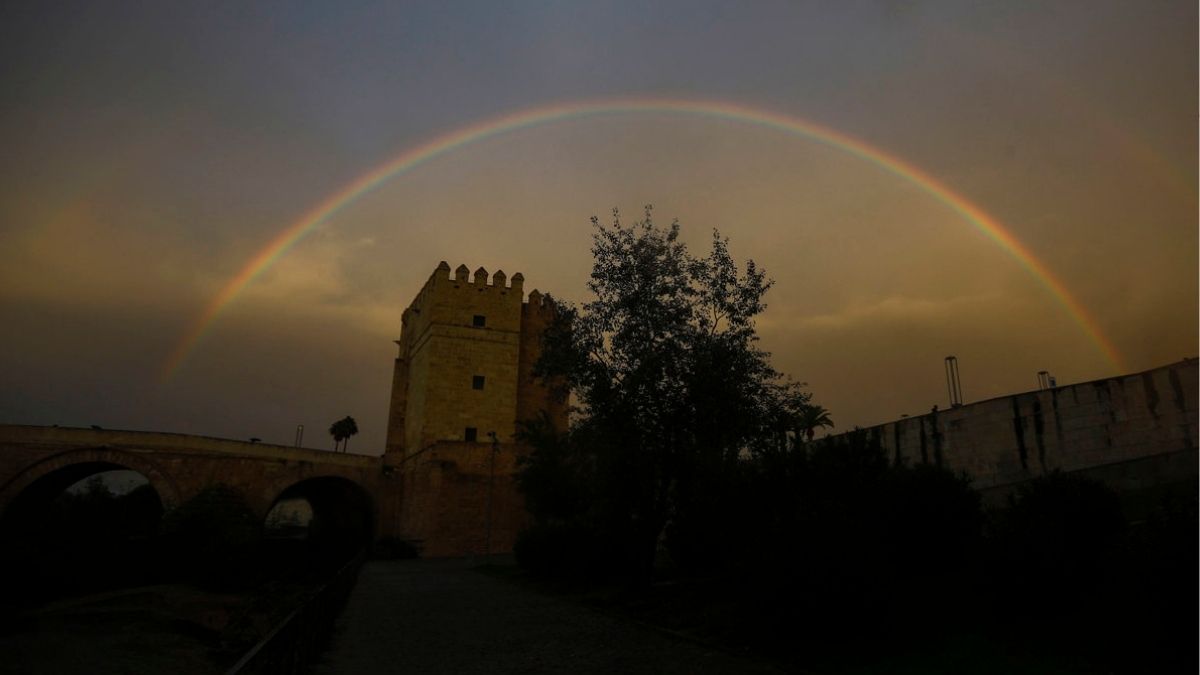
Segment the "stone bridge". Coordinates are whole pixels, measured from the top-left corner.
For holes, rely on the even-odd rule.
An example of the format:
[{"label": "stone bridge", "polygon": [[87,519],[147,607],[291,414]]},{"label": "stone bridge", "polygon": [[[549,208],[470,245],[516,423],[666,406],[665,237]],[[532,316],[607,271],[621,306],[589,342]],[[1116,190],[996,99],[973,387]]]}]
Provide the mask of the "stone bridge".
[{"label": "stone bridge", "polygon": [[67,487],[91,475],[107,470],[126,469],[142,474],[158,494],[165,511],[181,505],[211,485],[223,484],[237,490],[261,521],[281,499],[306,498],[313,509],[313,520],[350,525],[372,538],[389,525],[381,522],[381,482],[386,479],[381,458],[259,443],[253,443],[180,434],[34,426],[0,425],[0,522],[44,507]]}]

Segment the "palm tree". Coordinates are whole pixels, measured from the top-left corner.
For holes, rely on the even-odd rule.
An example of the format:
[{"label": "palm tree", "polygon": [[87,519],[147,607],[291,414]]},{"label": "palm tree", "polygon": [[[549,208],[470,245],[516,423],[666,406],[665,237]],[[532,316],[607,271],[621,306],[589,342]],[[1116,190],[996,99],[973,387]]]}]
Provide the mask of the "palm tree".
[{"label": "palm tree", "polygon": [[335,439],[334,451],[336,452],[341,442],[345,437],[342,433],[342,422],[341,420],[333,422],[329,428],[329,433]]},{"label": "palm tree", "polygon": [[809,404],[802,408],[798,422],[799,430],[803,432],[810,443],[814,439],[815,432],[818,428],[825,427],[831,428],[835,426],[829,414],[828,410],[819,405]]},{"label": "palm tree", "polygon": [[335,441],[335,453],[339,445],[337,444],[342,443],[342,451],[345,452],[348,445],[348,438],[358,433],[358,428],[355,420],[350,415],[333,423],[329,428],[329,432]]}]

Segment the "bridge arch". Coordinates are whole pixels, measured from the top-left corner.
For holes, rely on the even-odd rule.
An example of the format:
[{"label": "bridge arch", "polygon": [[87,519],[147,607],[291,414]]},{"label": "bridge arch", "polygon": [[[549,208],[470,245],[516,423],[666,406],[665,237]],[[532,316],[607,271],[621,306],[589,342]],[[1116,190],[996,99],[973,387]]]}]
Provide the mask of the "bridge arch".
[{"label": "bridge arch", "polygon": [[310,543],[324,548],[356,551],[370,544],[374,537],[378,519],[375,501],[367,488],[352,479],[334,475],[321,475],[306,478],[293,482],[278,490],[272,502],[263,514],[264,522],[276,507],[293,500],[305,500],[311,509],[311,518],[307,525],[307,538]]},{"label": "bridge arch", "polygon": [[45,458],[26,467],[0,488],[0,521],[13,510],[51,498],[78,481],[100,472],[121,469],[132,470],[143,475],[158,494],[164,510],[168,511],[180,504],[180,491],[177,481],[156,462],[140,452],[104,447],[68,450]]},{"label": "bridge arch", "polygon": [[[179,503],[177,483],[159,465],[138,453],[103,447],[92,447],[58,452],[26,466],[0,487],[0,576],[4,579],[3,602],[21,603],[142,584],[155,573],[154,538],[164,511]],[[68,489],[88,478],[116,470],[137,472],[146,482],[131,490],[106,494],[93,492],[91,486],[80,492]]]}]

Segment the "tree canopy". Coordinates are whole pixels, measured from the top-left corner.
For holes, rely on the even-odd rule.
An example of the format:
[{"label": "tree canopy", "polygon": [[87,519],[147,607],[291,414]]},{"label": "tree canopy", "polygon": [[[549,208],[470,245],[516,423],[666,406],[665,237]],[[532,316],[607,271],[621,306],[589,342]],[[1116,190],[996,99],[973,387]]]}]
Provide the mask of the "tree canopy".
[{"label": "tree canopy", "polygon": [[335,452],[338,448],[338,444],[342,444],[342,451],[345,452],[349,437],[358,434],[358,428],[355,419],[349,415],[331,424],[329,432],[335,441]]},{"label": "tree canopy", "polygon": [[[771,366],[768,353],[759,348],[754,319],[765,309],[764,297],[773,282],[750,260],[740,270],[729,251],[728,240],[714,230],[708,254],[698,258],[681,241],[678,221],[662,228],[654,223],[648,206],[642,220],[626,226],[615,209],[610,224],[593,217],[593,269],[587,286],[592,298],[580,307],[566,307],[544,339],[544,352],[536,372],[569,387],[578,405],[566,452],[587,455],[589,461],[555,459],[556,466],[586,467],[598,484],[598,517],[629,546],[629,562],[647,572],[665,524],[701,497],[713,477],[728,469],[745,453],[786,446],[797,430],[795,425],[810,396]],[[544,454],[564,452],[560,443]]]}]

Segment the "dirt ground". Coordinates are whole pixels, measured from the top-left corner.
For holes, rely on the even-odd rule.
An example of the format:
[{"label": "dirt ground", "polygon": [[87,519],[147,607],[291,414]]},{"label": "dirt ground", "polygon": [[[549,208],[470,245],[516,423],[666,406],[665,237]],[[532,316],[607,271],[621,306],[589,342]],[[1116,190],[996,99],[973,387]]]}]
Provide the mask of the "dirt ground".
[{"label": "dirt ground", "polygon": [[339,621],[331,646],[315,669],[317,674],[414,672],[419,673],[780,673],[772,666],[670,636],[661,631],[525,588],[474,569],[470,560],[368,561]]},{"label": "dirt ground", "polygon": [[245,595],[212,593],[185,586],[163,585],[126,589],[55,602],[8,617],[0,637],[0,671],[16,674],[82,674],[97,675],[139,673],[208,674],[222,672],[266,632],[291,601],[288,589],[271,589],[270,602],[264,602],[262,593]]}]

